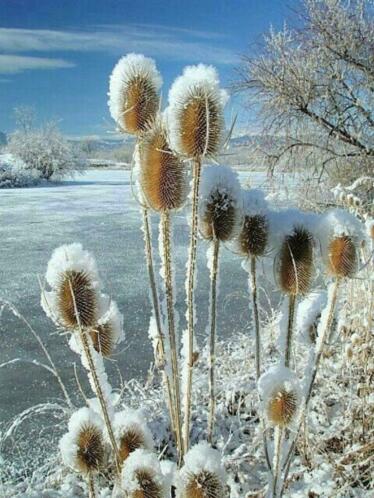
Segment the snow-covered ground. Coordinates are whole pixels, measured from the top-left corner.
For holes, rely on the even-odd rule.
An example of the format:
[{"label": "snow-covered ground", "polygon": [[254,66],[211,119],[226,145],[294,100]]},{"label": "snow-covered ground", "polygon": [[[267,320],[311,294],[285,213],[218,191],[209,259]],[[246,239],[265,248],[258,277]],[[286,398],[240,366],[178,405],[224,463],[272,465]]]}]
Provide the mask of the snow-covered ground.
[{"label": "snow-covered ground", "polygon": [[[78,241],[95,255],[106,291],[116,300],[125,318],[126,353],[119,353],[116,359],[124,378],[144,378],[152,359],[151,345],[147,335],[150,312],[139,208],[131,193],[130,172],[117,170],[91,170],[82,176],[53,185],[32,188],[2,190],[0,194],[0,229],[2,233],[0,255],[0,296],[14,304],[40,335],[61,371],[61,375],[68,385],[74,381],[73,363],[77,359],[66,345],[66,338],[58,335],[40,307],[40,292],[38,276],[43,279],[52,250],[61,244]],[[44,401],[55,395],[56,386],[50,375],[39,367],[21,363],[1,368],[0,397],[0,420],[6,420],[33,404]],[[245,276],[237,257],[226,250],[222,252],[223,264],[222,289],[220,297],[220,329],[227,334],[246,328],[249,321]],[[4,311],[1,318],[2,346],[0,350],[0,364],[16,357],[28,360],[45,360],[35,340],[20,321]],[[188,228],[184,211],[175,215],[176,274],[179,304],[184,305],[184,274]],[[206,313],[208,274],[205,262],[205,244],[200,244],[199,262],[200,266],[197,300],[200,312]],[[251,184],[260,186],[265,180],[265,174],[251,175]],[[200,321],[199,334],[205,336],[205,319]],[[249,174],[242,174],[242,184],[247,182]],[[157,229],[157,216],[153,216],[153,229]]]}]

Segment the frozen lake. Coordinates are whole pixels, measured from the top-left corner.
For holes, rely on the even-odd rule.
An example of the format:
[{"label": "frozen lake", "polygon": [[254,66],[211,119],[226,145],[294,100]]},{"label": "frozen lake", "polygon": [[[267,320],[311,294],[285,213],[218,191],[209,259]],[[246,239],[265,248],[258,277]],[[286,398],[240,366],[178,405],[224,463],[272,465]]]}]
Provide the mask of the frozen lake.
[{"label": "frozen lake", "polygon": [[[62,182],[53,186],[23,189],[0,190],[0,224],[1,236],[0,263],[0,296],[12,302],[40,335],[57,365],[65,382],[74,389],[73,363],[80,360],[66,345],[66,337],[56,334],[54,326],[41,309],[38,276],[43,278],[50,255],[54,248],[62,244],[78,241],[95,255],[106,292],[116,300],[124,316],[126,337],[125,347],[114,358],[125,379],[132,377],[144,378],[152,360],[152,350],[147,335],[151,309],[148,297],[147,276],[145,268],[139,207],[132,197],[129,172],[118,170],[91,171],[75,180]],[[61,395],[52,376],[37,366],[17,363],[0,370],[0,421],[5,420],[31,405]],[[218,333],[221,337],[248,327],[248,314],[245,275],[236,256],[224,250],[222,254],[222,273],[219,311],[220,317]],[[19,320],[4,310],[0,323],[2,345],[0,349],[0,364],[15,358],[44,361],[43,354],[34,338]],[[175,230],[177,298],[181,313],[184,317],[184,275],[188,230],[185,213],[181,212],[174,216]],[[202,343],[205,335],[208,289],[208,273],[205,262],[206,243],[201,242],[199,249],[199,280],[197,294],[199,322],[198,334]],[[263,174],[251,176],[251,183],[256,186],[266,181]],[[158,222],[156,215],[152,219],[155,236]],[[241,175],[244,182],[247,175]]]}]

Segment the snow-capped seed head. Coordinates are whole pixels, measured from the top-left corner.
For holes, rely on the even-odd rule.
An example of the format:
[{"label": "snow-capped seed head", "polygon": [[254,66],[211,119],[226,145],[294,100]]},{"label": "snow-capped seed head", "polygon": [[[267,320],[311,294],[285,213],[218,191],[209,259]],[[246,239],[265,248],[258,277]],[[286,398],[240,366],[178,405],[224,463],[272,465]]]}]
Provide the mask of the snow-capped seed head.
[{"label": "snow-capped seed head", "polygon": [[268,237],[268,222],[265,215],[258,214],[251,216],[247,214],[244,218],[244,222],[239,237],[239,249],[242,255],[249,256],[260,257],[264,255],[266,249]]},{"label": "snow-capped seed head", "polygon": [[112,117],[123,131],[130,134],[138,135],[144,131],[148,123],[156,116],[159,106],[159,90],[162,84],[162,80],[153,60],[142,55],[131,53],[120,59],[114,68],[110,77],[109,94],[109,101],[108,103]]},{"label": "snow-capped seed head", "polygon": [[286,236],[282,245],[279,257],[279,265],[278,269],[279,283],[282,291],[288,294],[294,295],[307,293],[309,289],[312,275],[313,261],[313,240],[309,231],[302,227],[295,227],[292,233]]},{"label": "snow-capped seed head", "polygon": [[87,474],[99,471],[103,467],[105,455],[105,449],[102,432],[102,424],[101,420],[96,413],[87,408],[82,408],[73,414],[69,422],[69,432],[62,437],[59,445],[63,460],[66,465],[83,474]]},{"label": "snow-capped seed head", "polygon": [[123,328],[123,319],[115,302],[111,301],[107,311],[98,321],[94,328],[89,332],[91,337],[92,342],[94,349],[105,357],[110,357],[114,351],[116,345],[124,339]]},{"label": "snow-capped seed head", "polygon": [[274,426],[287,427],[291,425],[298,415],[301,399],[299,383],[295,374],[287,368],[282,366],[277,366],[271,368],[261,376],[258,382],[258,386],[262,402],[263,409],[270,424]]},{"label": "snow-capped seed head", "polygon": [[181,208],[186,200],[187,192],[186,177],[185,166],[175,154],[171,150],[168,141],[166,129],[161,119],[156,119],[149,127],[143,136],[139,149],[139,167],[140,183],[146,200],[150,207],[157,211],[162,211]]},{"label": "snow-capped seed head", "polygon": [[137,449],[128,457],[123,466],[121,476],[121,488],[124,492],[126,497],[131,498],[164,498],[166,495],[165,482],[157,456],[150,452],[142,449]]},{"label": "snow-capped seed head", "polygon": [[230,168],[223,166],[212,166],[204,168],[201,185],[201,197],[199,209],[199,229],[201,234],[205,239],[210,240],[217,239],[221,241],[227,241],[231,239],[236,235],[241,214],[241,196],[240,185],[237,176]]},{"label": "snow-capped seed head", "polygon": [[224,125],[223,109],[227,99],[227,94],[219,88],[219,80],[216,70],[211,66],[200,64],[196,66],[189,66],[184,69],[183,74],[174,81],[169,93],[169,106],[167,114],[171,145],[174,150],[188,158],[192,158],[215,155],[218,151],[221,144]]},{"label": "snow-capped seed head", "polygon": [[134,451],[141,448],[148,450],[153,450],[153,439],[141,412],[127,408],[126,410],[116,413],[113,424],[114,431],[118,446],[120,462],[123,463],[129,456]]},{"label": "snow-capped seed head", "polygon": [[346,235],[342,235],[332,239],[329,244],[328,249],[328,268],[330,273],[336,277],[350,277],[356,272],[357,262],[356,246],[351,236]]},{"label": "snow-capped seed head", "polygon": [[221,461],[220,453],[212,448],[206,442],[202,442],[195,446],[186,454],[184,466],[180,472],[178,487],[178,495],[182,498],[223,498],[226,496],[225,487],[225,473]]}]

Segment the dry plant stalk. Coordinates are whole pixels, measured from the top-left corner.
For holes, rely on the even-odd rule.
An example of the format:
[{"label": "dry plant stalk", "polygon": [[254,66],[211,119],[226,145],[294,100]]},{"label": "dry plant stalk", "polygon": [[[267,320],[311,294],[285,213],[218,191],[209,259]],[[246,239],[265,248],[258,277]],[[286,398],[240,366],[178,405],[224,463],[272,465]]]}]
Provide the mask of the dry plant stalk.
[{"label": "dry plant stalk", "polygon": [[281,289],[289,298],[288,314],[287,335],[284,362],[285,366],[289,367],[291,353],[294,319],[297,296],[307,293],[310,287],[313,264],[313,240],[311,235],[307,230],[302,227],[295,227],[293,233],[287,235],[282,245],[279,262],[279,281]]}]

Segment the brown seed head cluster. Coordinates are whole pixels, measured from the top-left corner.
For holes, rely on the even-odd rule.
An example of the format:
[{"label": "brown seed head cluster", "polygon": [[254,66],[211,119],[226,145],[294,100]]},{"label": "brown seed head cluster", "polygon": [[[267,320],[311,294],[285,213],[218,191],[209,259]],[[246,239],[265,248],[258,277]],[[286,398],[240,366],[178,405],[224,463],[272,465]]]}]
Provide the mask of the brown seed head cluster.
[{"label": "brown seed head cluster", "polygon": [[185,489],[184,498],[223,498],[225,495],[224,488],[219,477],[215,474],[211,472],[203,470],[199,474],[195,475],[190,475]]},{"label": "brown seed head cluster", "polygon": [[87,474],[91,472],[99,471],[103,467],[105,450],[101,432],[95,425],[87,424],[82,427],[79,434],[77,444],[78,448],[77,453],[77,464],[79,469],[82,474]]},{"label": "brown seed head cluster", "polygon": [[159,105],[159,96],[150,77],[146,74],[139,75],[135,73],[127,85],[122,99],[121,118],[120,124],[122,128],[126,133],[138,135],[145,131],[148,124],[155,118]]},{"label": "brown seed head cluster", "polygon": [[272,424],[278,426],[285,427],[289,425],[295,417],[297,410],[297,398],[296,394],[292,391],[288,391],[282,388],[273,393],[268,403],[267,408],[267,415]]},{"label": "brown seed head cluster", "polygon": [[330,273],[337,277],[351,277],[355,272],[357,264],[357,260],[356,247],[351,237],[346,235],[342,235],[331,240],[328,248],[329,268]]},{"label": "brown seed head cluster", "polygon": [[144,437],[142,433],[135,427],[127,430],[123,433],[120,439],[119,448],[119,457],[121,464],[127,459],[129,455],[137,449],[144,447]]},{"label": "brown seed head cluster", "polygon": [[85,272],[77,271],[66,271],[61,275],[57,291],[57,302],[58,312],[62,322],[65,327],[75,329],[78,325],[78,313],[80,323],[82,327],[94,327],[97,317],[97,309],[96,294],[89,276]]},{"label": "brown seed head cluster", "polygon": [[239,243],[240,251],[243,255],[248,256],[260,257],[264,255],[268,238],[268,225],[266,217],[263,215],[258,214],[251,216],[245,216],[243,226],[239,238]]},{"label": "brown seed head cluster", "polygon": [[313,240],[311,234],[305,229],[301,227],[295,227],[293,233],[285,237],[281,250],[279,262],[279,280],[281,288],[285,293],[293,295],[308,293],[311,281],[313,264]]},{"label": "brown seed head cluster", "polygon": [[156,121],[150,127],[144,135],[140,147],[140,160],[141,164],[140,179],[141,186],[149,206],[156,211],[163,211],[181,208],[185,202],[187,190],[186,185],[185,166],[171,150],[167,138],[167,134],[164,126],[160,121]]},{"label": "brown seed head cluster", "polygon": [[181,147],[183,154],[190,158],[215,155],[218,151],[221,143],[221,138],[224,124],[222,107],[218,97],[210,93],[198,86],[197,86],[190,91],[190,95],[182,105],[180,117],[181,141]]},{"label": "brown seed head cluster", "polygon": [[206,205],[204,211],[200,217],[200,225],[199,227],[201,235],[208,240],[212,240],[215,238],[222,242],[230,240],[234,235],[237,217],[237,212],[235,207],[233,201],[227,193],[217,190],[211,194],[209,201]]},{"label": "brown seed head cluster", "polygon": [[135,490],[131,493],[130,498],[163,498],[163,491],[159,484],[156,482],[154,474],[150,469],[140,469],[135,472],[137,481],[139,485],[140,489]]},{"label": "brown seed head cluster", "polygon": [[94,349],[104,357],[110,357],[113,352],[114,348],[114,335],[112,326],[110,321],[104,324],[98,324],[89,332],[92,342]]}]

